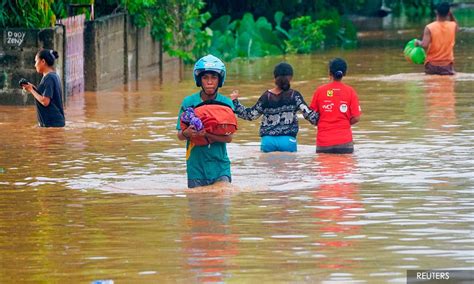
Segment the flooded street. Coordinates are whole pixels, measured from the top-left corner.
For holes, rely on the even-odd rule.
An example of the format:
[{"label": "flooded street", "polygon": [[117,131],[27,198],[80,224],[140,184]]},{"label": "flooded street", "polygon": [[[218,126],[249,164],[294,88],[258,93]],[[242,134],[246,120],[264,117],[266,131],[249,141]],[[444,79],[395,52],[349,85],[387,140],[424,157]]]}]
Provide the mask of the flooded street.
[{"label": "flooded street", "polygon": [[[358,92],[363,112],[360,122],[354,128],[355,151],[353,155],[315,154],[315,129],[301,117],[297,153],[260,153],[259,120],[252,122],[239,120],[239,129],[228,149],[232,165],[232,186],[212,186],[204,191],[186,189],[185,144],[176,138],[176,116],[182,99],[197,90],[192,77],[192,66],[185,66],[183,81],[169,75],[161,86],[153,76],[124,87],[69,98],[66,107],[67,126],[63,129],[41,129],[36,126],[35,107],[0,106],[0,268],[0,282],[85,282],[102,279],[124,282],[196,283],[219,282],[311,283],[326,282],[405,283],[408,269],[471,269],[474,265],[474,162],[472,158],[474,141],[474,106],[472,93],[474,80],[472,42],[459,41],[455,50],[457,75],[449,77],[423,75],[423,66],[409,63],[402,56],[403,42],[392,41],[387,45],[367,43],[357,50],[333,50],[311,55],[289,56],[285,58],[296,69],[292,87],[300,91],[308,104],[316,87],[327,82],[327,61],[341,55],[348,63],[348,75],[344,80]],[[244,106],[252,106],[263,91],[273,85],[272,70],[282,56],[252,60],[236,60],[227,64],[228,76],[221,92],[226,95],[239,88]]]}]

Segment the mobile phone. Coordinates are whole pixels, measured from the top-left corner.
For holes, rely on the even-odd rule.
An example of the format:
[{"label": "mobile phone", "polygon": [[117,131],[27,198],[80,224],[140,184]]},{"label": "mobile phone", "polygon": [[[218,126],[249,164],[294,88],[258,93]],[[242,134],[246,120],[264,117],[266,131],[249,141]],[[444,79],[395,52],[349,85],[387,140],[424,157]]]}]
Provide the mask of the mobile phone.
[{"label": "mobile phone", "polygon": [[[23,78],[19,80],[19,84],[22,89],[25,85],[29,84],[29,82],[25,79]],[[34,86],[33,85],[33,90],[34,90],[39,93],[39,90]]]},{"label": "mobile phone", "polygon": [[19,80],[19,83],[20,87],[24,87],[23,86],[28,84],[29,82],[24,78],[23,78]]}]

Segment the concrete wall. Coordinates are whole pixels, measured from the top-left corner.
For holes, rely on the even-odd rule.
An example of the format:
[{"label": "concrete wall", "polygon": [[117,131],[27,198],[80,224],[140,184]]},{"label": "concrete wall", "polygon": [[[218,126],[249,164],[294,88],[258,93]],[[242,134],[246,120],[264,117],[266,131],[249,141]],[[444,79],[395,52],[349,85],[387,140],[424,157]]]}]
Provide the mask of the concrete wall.
[{"label": "concrete wall", "polygon": [[138,31],[138,36],[136,41],[136,45],[138,50],[138,65],[141,67],[137,70],[139,71],[138,78],[143,74],[147,74],[151,72],[159,71],[160,65],[160,57],[161,47],[159,43],[152,38],[150,33],[152,28],[147,27]]},{"label": "concrete wall", "polygon": [[151,28],[147,27],[140,29],[135,28],[131,21],[130,17],[126,17],[126,28],[127,33],[125,42],[127,51],[126,64],[127,69],[125,74],[129,82],[138,79],[141,75],[146,74],[150,75],[154,74],[159,77],[160,73],[160,58],[161,48],[159,42],[153,40],[150,33]]},{"label": "concrete wall", "polygon": [[[86,22],[84,30],[84,75],[86,91],[97,91],[116,87],[118,85],[123,85],[143,77],[154,77],[158,83],[169,78],[182,78],[182,62],[178,58],[173,58],[162,52],[160,44],[152,39],[150,32],[150,27],[138,29],[132,25],[129,15],[117,14]],[[36,73],[34,66],[34,57],[41,48],[55,49],[60,56],[56,63],[56,69],[63,80],[63,87],[65,80],[64,76],[65,44],[65,33],[63,25],[54,28],[41,30],[29,29],[17,30],[25,33],[21,46],[14,46],[6,44],[5,35],[0,45],[0,104],[14,104],[18,105],[34,103],[33,97],[22,92],[18,85],[18,81],[23,77],[37,85],[40,81],[41,75]],[[5,34],[5,30],[0,30],[1,35]]]},{"label": "concrete wall", "polygon": [[[37,29],[8,29],[0,30],[0,35],[2,35],[2,40],[0,43],[0,104],[21,105],[34,103],[33,97],[24,93],[19,87],[18,82],[22,77],[38,86],[42,76],[36,72],[34,65],[35,54],[42,48],[53,49],[59,52],[59,58],[56,62],[56,70],[62,79],[63,77],[64,69],[64,29],[60,25],[54,28],[41,30]],[[24,34],[24,36],[21,44],[13,46],[7,42],[9,31]]]},{"label": "concrete wall", "polygon": [[118,14],[116,15],[98,18],[93,21],[86,22],[86,26],[84,38],[85,42],[85,87],[87,91],[96,91],[111,88],[119,84],[125,84],[138,79],[143,76],[155,76],[160,80],[163,76],[163,72],[175,72],[175,67],[181,61],[176,58],[172,58],[162,52],[160,44],[152,39],[150,32],[150,27],[139,29],[134,26],[129,16],[124,14]]},{"label": "concrete wall", "polygon": [[124,26],[124,14],[110,16],[99,18],[94,21],[87,21],[86,24],[84,38],[84,54],[85,90],[92,91],[109,88],[117,84],[123,84],[124,64],[123,59],[125,55],[124,46],[124,39],[125,35]]}]

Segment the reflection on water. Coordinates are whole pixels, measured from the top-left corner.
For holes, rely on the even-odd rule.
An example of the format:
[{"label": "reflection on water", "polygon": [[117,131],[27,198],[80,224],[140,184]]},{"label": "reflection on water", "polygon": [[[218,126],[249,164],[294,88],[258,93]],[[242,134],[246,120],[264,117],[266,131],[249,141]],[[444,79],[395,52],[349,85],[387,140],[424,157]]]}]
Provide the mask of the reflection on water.
[{"label": "reflection on water", "polygon": [[359,187],[357,183],[353,183],[345,180],[345,176],[352,172],[356,168],[354,156],[350,155],[333,155],[324,154],[316,156],[315,161],[320,164],[320,169],[319,173],[322,180],[326,180],[329,182],[323,184],[314,192],[315,210],[313,214],[321,236],[321,240],[317,242],[318,256],[324,258],[324,262],[320,263],[318,266],[323,269],[336,272],[341,269],[349,269],[358,264],[347,256],[351,255],[348,251],[354,250],[358,243],[357,239],[365,237],[360,235],[361,225],[348,225],[343,222],[350,221],[357,217],[352,213],[364,211],[363,207],[358,196]]},{"label": "reflection on water", "polygon": [[[40,129],[35,126],[36,116],[33,107],[0,106],[0,190],[0,248],[0,282],[88,282],[98,279],[110,279],[117,282],[252,282],[256,281],[309,283],[320,282],[405,282],[406,269],[473,268],[473,176],[472,144],[474,133],[472,94],[473,71],[468,63],[471,55],[468,47],[459,44],[457,74],[451,77],[425,76],[421,66],[405,62],[399,46],[347,51],[335,50],[313,55],[289,56],[285,59],[296,67],[294,84],[309,102],[315,87],[327,82],[327,61],[336,56],[344,56],[349,63],[349,75],[345,80],[357,90],[364,113],[361,122],[354,127],[355,151],[353,155],[315,155],[315,128],[301,119],[297,153],[263,153],[259,151],[258,122],[239,121],[239,130],[228,149],[232,163],[233,185],[215,185],[204,192],[186,189],[184,144],[176,139],[176,114],[182,98],[196,90],[188,66],[183,81],[165,80],[163,85],[157,85],[154,80],[144,80],[123,89],[84,94],[70,98],[66,109],[67,125],[64,129]],[[271,87],[273,66],[283,59],[270,57],[248,62],[237,60],[228,64],[229,75],[222,92],[227,95],[236,85],[249,103],[255,101],[264,89]]]},{"label": "reflection on water", "polygon": [[454,78],[447,76],[426,76],[424,84],[427,89],[422,93],[424,94],[427,107],[427,116],[429,120],[426,128],[433,128],[439,130],[444,130],[452,133],[457,128],[456,121],[456,113],[455,108],[456,102],[454,86],[455,83]]},{"label": "reflection on water", "polygon": [[238,236],[232,233],[232,228],[229,222],[230,216],[229,212],[231,199],[227,196],[215,195],[205,198],[206,193],[192,193],[188,195],[188,215],[186,223],[187,227],[186,233],[182,239],[183,249],[187,257],[187,261],[188,269],[196,275],[192,277],[193,282],[204,283],[222,283],[226,278],[230,278],[227,272],[232,266],[231,259],[238,255]]}]

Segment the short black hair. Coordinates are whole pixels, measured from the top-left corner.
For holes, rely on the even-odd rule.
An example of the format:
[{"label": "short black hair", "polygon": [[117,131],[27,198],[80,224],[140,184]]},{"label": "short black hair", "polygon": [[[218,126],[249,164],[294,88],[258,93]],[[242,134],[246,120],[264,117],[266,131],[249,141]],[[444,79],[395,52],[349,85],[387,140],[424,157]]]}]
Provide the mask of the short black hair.
[{"label": "short black hair", "polygon": [[439,4],[438,4],[436,8],[436,10],[439,16],[442,17],[446,17],[448,14],[450,10],[450,4],[447,2],[443,2]]},{"label": "short black hair", "polygon": [[335,58],[329,62],[329,70],[331,75],[337,80],[343,79],[341,78],[346,75],[347,67],[347,63],[341,58]]}]

